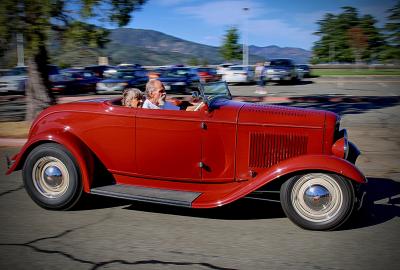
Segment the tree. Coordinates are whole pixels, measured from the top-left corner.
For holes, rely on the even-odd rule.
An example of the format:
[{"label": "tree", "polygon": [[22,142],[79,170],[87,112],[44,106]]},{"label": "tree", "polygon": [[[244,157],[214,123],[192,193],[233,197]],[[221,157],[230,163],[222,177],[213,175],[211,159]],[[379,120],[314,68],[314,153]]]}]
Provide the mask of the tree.
[{"label": "tree", "polygon": [[237,28],[233,27],[231,27],[231,28],[227,30],[225,35],[224,36],[223,43],[220,49],[220,52],[224,60],[230,61],[233,60],[241,59],[242,57],[242,53],[241,46],[238,42],[239,38],[239,36]]},{"label": "tree", "polygon": [[386,38],[387,44],[385,52],[383,57],[387,60],[394,60],[398,62],[400,61],[400,1],[398,1],[396,5],[392,8],[388,10],[389,16],[387,17],[388,21],[385,25],[385,29],[387,33]]},{"label": "tree", "polygon": [[187,63],[189,63],[187,64],[191,66],[195,66],[199,65],[199,60],[195,57],[193,57],[189,59]]},{"label": "tree", "polygon": [[364,54],[364,53],[368,46],[368,39],[361,28],[357,27],[353,27],[348,30],[347,33],[350,46],[353,49],[353,53],[355,57],[356,63],[362,62],[361,61],[361,59]]},{"label": "tree", "polygon": [[28,109],[27,114],[27,120],[31,120],[43,109],[55,103],[56,101],[50,90],[50,86],[48,74],[49,46],[51,46],[49,36],[55,34],[55,40],[61,40],[61,45],[64,50],[83,47],[88,50],[103,46],[107,41],[107,31],[86,22],[90,21],[108,21],[122,27],[131,21],[131,13],[139,8],[147,0],[79,0],[75,1],[59,0],[1,0],[0,5],[0,54],[4,53],[8,44],[17,33],[23,33],[29,74],[29,83],[26,89]]},{"label": "tree", "polygon": [[314,43],[313,50],[313,63],[328,62],[339,62],[370,61],[377,58],[384,45],[383,38],[375,26],[376,20],[370,15],[359,16],[357,9],[353,7],[342,7],[343,12],[337,15],[327,13],[322,20],[318,21],[319,29],[314,34],[320,37],[320,40]]}]

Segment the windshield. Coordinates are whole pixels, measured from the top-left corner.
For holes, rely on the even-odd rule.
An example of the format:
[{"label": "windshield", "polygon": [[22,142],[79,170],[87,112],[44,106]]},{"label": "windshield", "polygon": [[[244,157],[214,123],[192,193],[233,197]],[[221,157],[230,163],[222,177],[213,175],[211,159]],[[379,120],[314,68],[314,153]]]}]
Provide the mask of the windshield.
[{"label": "windshield", "polygon": [[111,76],[111,78],[116,79],[131,79],[140,76],[140,71],[124,71],[120,70]]},{"label": "windshield", "polygon": [[276,59],[278,60],[273,60],[270,62],[270,66],[288,66],[292,65],[291,61],[286,59]]},{"label": "windshield", "polygon": [[200,85],[201,94],[203,95],[206,101],[210,101],[218,97],[230,99],[232,99],[232,97],[226,82],[220,81],[218,82],[214,82],[203,84]]}]

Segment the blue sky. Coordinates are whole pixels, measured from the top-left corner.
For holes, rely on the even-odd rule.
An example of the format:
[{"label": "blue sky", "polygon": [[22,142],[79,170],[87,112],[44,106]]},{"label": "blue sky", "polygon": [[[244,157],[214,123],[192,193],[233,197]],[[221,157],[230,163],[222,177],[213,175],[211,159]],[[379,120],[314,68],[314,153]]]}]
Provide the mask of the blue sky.
[{"label": "blue sky", "polygon": [[[277,45],[281,47],[295,47],[310,49],[318,37],[312,34],[317,28],[316,21],[322,18],[325,13],[330,12],[336,14],[341,13],[341,6],[352,6],[358,9],[360,15],[371,14],[378,20],[377,26],[383,26],[386,21],[387,10],[396,4],[396,0],[309,0],[251,0],[245,1],[233,0],[149,0],[141,9],[133,14],[133,19],[127,27],[134,28],[155,30],[184,39],[204,44],[216,46],[221,45],[224,33],[231,25],[239,28],[241,35],[247,33],[248,44],[260,46]],[[242,9],[248,7],[248,12]]]}]

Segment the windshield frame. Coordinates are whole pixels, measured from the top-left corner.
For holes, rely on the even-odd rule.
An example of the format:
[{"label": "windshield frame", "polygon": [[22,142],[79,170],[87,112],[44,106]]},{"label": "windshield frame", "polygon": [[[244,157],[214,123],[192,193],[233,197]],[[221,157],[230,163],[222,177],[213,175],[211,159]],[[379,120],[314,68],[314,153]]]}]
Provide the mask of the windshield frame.
[{"label": "windshield frame", "polygon": [[[215,81],[217,82],[200,83],[199,86],[200,96],[202,97],[203,101],[207,103],[208,106],[210,106],[215,100],[220,99],[225,99],[232,100],[232,96],[227,83],[225,82],[227,81]],[[220,84],[225,86],[226,92],[224,93],[218,93],[214,95],[207,94],[206,88],[211,86],[218,85]]]}]

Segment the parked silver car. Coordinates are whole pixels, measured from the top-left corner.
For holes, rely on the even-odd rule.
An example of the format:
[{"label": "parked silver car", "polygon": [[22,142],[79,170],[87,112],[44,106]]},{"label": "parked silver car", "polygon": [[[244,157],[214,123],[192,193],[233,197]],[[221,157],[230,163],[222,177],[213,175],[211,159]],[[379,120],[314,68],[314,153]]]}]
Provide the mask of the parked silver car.
[{"label": "parked silver car", "polygon": [[12,69],[6,72],[5,73],[4,75],[0,77],[0,94],[13,93],[20,94],[24,94],[25,90],[25,84],[28,77],[27,74],[27,68],[24,66],[20,66]]},{"label": "parked silver car", "polygon": [[292,81],[301,80],[303,75],[299,73],[295,64],[291,59],[287,59],[283,58],[281,59],[271,59],[268,63],[265,68],[265,77],[267,81],[278,81],[276,82],[285,81]]}]

